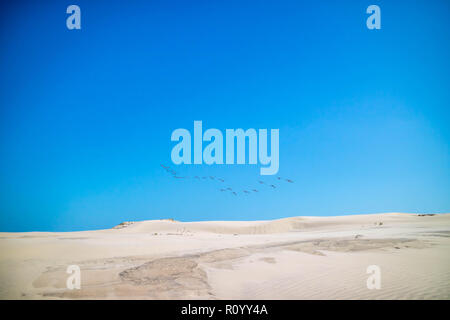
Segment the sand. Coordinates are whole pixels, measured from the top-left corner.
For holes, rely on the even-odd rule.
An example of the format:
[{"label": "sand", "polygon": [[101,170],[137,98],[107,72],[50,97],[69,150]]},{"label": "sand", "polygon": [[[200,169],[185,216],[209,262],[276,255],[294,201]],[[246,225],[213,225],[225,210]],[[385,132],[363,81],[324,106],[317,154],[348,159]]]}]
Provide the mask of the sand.
[{"label": "sand", "polygon": [[[233,221],[181,222],[169,220],[159,220],[123,223],[112,229],[80,232],[59,232],[0,233],[0,299],[450,299],[450,214],[428,215],[389,213],[332,217],[297,217],[268,221]],[[66,272],[68,265],[79,265],[81,272],[81,289],[67,289],[66,282],[69,276]],[[379,266],[380,273],[380,289],[368,289],[366,282],[369,276],[366,268],[371,265]]]}]

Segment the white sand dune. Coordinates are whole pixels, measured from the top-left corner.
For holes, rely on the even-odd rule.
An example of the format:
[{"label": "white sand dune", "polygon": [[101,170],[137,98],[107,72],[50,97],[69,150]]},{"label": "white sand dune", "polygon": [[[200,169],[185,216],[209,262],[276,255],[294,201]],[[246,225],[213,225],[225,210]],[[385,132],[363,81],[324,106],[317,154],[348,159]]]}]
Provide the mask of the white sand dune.
[{"label": "white sand dune", "polygon": [[[161,220],[124,223],[112,229],[92,231],[58,233],[40,232],[18,233],[0,233],[0,299],[263,299],[450,299],[450,214],[420,216],[416,214],[389,213],[332,217],[297,217],[268,221],[228,221],[184,222]],[[74,264],[81,268],[81,290],[71,290],[66,287],[67,267]],[[368,290],[366,281],[369,276],[366,272],[368,265],[378,265],[381,271],[381,289]]]}]

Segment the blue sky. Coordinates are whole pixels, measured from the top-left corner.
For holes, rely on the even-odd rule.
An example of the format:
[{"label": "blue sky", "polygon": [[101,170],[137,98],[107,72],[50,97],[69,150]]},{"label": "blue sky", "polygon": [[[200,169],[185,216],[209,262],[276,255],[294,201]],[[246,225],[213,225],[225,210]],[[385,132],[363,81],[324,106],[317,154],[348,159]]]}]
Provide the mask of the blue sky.
[{"label": "blue sky", "polygon": [[[123,221],[171,218],[185,221],[270,219],[290,216],[315,215],[319,216],[384,212],[450,212],[450,206],[450,87],[450,5],[448,1],[224,1],[220,3],[215,1],[20,1],[1,6],[0,17],[0,231],[63,231],[108,228]],[[277,190],[263,189],[257,194],[237,197],[217,191],[222,186],[212,181],[176,181],[160,168],[159,163],[170,164],[171,132],[179,127],[193,130],[193,120],[202,120],[204,128],[280,128],[280,176],[294,179],[294,184],[279,184]],[[231,187],[250,188],[260,179],[259,166],[182,166],[175,169],[183,175],[211,175],[223,177]],[[382,30],[367,30],[365,10],[372,3],[381,7]],[[66,25],[66,7],[71,4],[80,5],[82,30],[67,30]],[[276,182],[276,177],[262,177],[267,182]]]}]

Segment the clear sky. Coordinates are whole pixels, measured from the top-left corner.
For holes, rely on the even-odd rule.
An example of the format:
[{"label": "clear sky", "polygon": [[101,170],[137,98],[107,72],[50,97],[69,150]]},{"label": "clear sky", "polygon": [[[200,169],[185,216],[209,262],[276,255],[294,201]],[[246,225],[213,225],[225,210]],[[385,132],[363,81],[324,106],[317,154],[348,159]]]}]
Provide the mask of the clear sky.
[{"label": "clear sky", "polygon": [[[0,231],[61,231],[109,228],[123,221],[172,218],[184,221],[207,220],[259,220],[303,215],[318,216],[386,212],[450,212],[450,2],[445,0],[329,1],[206,1],[19,1],[1,5],[0,20]],[[175,169],[182,175],[221,176],[234,188],[253,188],[259,180],[277,184],[277,189],[261,188],[259,193],[235,196],[218,191],[219,181],[175,180],[160,167],[160,163],[171,165],[171,132],[179,127],[193,130],[193,120],[202,120],[204,128],[280,128],[280,176],[292,179],[295,183],[278,183],[276,177],[260,177],[259,165],[229,166],[180,166]],[[67,30],[66,9],[72,3],[81,7],[81,30]],[[373,3],[381,7],[381,30],[368,30],[366,8]]]}]

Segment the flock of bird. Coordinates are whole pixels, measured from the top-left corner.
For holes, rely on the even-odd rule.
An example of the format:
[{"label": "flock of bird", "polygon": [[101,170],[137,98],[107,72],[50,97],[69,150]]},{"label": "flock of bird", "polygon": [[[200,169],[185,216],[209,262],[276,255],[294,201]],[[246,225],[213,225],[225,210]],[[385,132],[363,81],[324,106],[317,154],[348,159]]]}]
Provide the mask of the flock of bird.
[{"label": "flock of bird", "polygon": [[[184,179],[207,180],[211,180],[218,181],[225,184],[225,180],[221,178],[213,176],[195,176],[191,177],[187,176],[179,176],[177,172],[168,166],[161,164],[159,165],[175,179]],[[237,190],[230,187],[224,187],[219,189],[220,192],[228,192],[236,196],[243,193],[243,194],[258,193],[259,189]],[[258,182],[261,187],[268,187],[272,189],[276,189],[278,187],[274,184],[268,183],[260,180]],[[294,181],[290,179],[280,178],[282,177],[276,177],[277,180],[281,182],[294,183]]]}]

